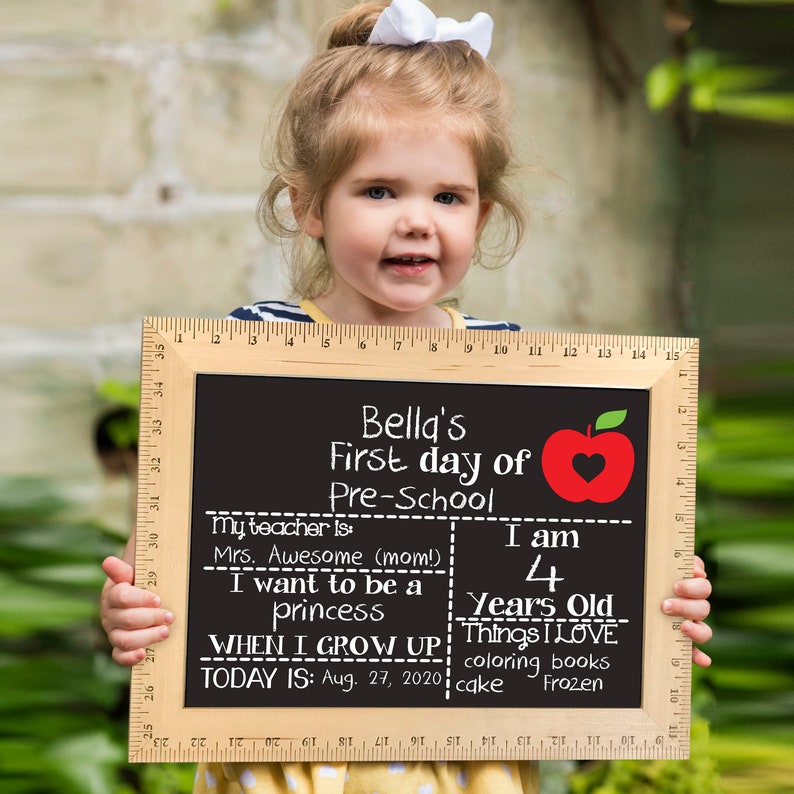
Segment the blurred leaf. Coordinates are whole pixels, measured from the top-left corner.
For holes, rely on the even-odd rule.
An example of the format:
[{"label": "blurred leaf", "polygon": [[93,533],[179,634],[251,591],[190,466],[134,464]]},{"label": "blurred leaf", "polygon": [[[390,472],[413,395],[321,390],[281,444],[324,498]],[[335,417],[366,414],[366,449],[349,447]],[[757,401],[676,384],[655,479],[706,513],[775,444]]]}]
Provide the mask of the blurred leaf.
[{"label": "blurred leaf", "polygon": [[0,547],[0,565],[9,570],[15,570],[55,565],[78,561],[95,565],[118,547],[118,540],[107,533],[104,529],[85,524],[71,524],[67,522],[53,522],[32,520],[3,529]]},{"label": "blurred leaf", "polygon": [[712,83],[705,83],[692,86],[689,95],[690,105],[695,110],[704,113],[712,112],[715,108],[716,102],[716,86]]},{"label": "blurred leaf", "polygon": [[65,589],[55,589],[22,582],[0,571],[0,634],[9,635],[23,635],[46,629],[65,629],[81,620],[86,620],[96,613],[97,603],[77,594],[71,594]]},{"label": "blurred leaf", "polygon": [[647,104],[653,110],[658,111],[672,103],[681,90],[683,84],[682,67],[679,61],[670,59],[662,62],[653,67],[645,77],[645,89]]},{"label": "blurred leaf", "polygon": [[794,123],[794,93],[772,91],[773,87],[785,77],[784,70],[756,64],[730,62],[725,55],[703,47],[696,47],[688,52],[683,59],[669,59],[656,64],[647,74],[645,80],[646,103],[651,110],[658,111],[670,105],[686,86],[688,90],[689,105],[700,113],[717,113],[776,123]]},{"label": "blurred leaf", "polygon": [[721,94],[716,97],[713,104],[713,109],[718,112],[729,115],[750,118],[765,121],[784,123],[794,123],[794,93],[784,93],[745,93]]},{"label": "blurred leaf", "polygon": [[107,578],[101,568],[95,564],[83,563],[81,564],[40,566],[26,577],[27,581],[33,584],[37,583],[60,586],[67,585],[89,589],[93,588],[97,594]]},{"label": "blurred leaf", "polygon": [[139,415],[137,411],[130,411],[129,413],[113,417],[106,423],[105,428],[112,441],[117,447],[122,449],[135,447],[137,445],[139,436]]},{"label": "blurred leaf", "polygon": [[772,497],[776,496],[789,497],[794,490],[794,460],[787,458],[768,459],[735,461],[719,459],[702,472],[702,483],[711,487],[717,492],[726,494],[761,497]]},{"label": "blurred leaf", "polygon": [[782,70],[773,68],[746,64],[736,65],[726,64],[717,67],[712,77],[715,83],[718,94],[733,94],[741,92],[746,92],[767,87],[775,83],[782,75]]},{"label": "blurred leaf", "polygon": [[117,778],[117,768],[124,759],[123,749],[109,739],[105,733],[96,732],[67,737],[53,744],[47,749],[45,756],[63,782],[63,793],[72,792],[76,794],[106,794],[114,789]]},{"label": "blurred leaf", "polygon": [[696,47],[688,52],[683,62],[683,70],[687,80],[692,84],[704,84],[714,81],[719,64],[719,58],[718,53],[713,50],[701,47]]},{"label": "blurred leaf", "polygon": [[739,570],[746,576],[769,577],[780,576],[786,578],[792,577],[792,586],[794,586],[794,578],[792,574],[794,570],[794,538],[790,538],[785,542],[772,543],[768,542],[762,544],[754,542],[752,538],[746,538],[744,542],[723,543],[720,547],[718,559],[721,565],[730,565]]},{"label": "blurred leaf", "polygon": [[741,609],[736,609],[731,612],[730,618],[725,621],[731,626],[752,628],[758,631],[767,631],[783,633],[794,631],[794,614],[789,604],[778,604],[780,605]]},{"label": "blurred leaf", "polygon": [[60,709],[70,704],[85,707],[109,708],[118,701],[120,685],[129,681],[129,672],[120,668],[123,677],[115,679],[103,674],[102,668],[93,663],[93,655],[86,653],[83,659],[61,652],[21,657],[9,655],[0,658],[0,672],[2,679],[0,686],[0,713],[41,708]]},{"label": "blurred leaf", "polygon": [[115,380],[109,380],[102,383],[98,389],[99,395],[109,402],[125,407],[135,409],[139,409],[140,399],[140,384],[136,382],[132,383],[125,383]]},{"label": "blurred leaf", "polygon": [[66,501],[56,493],[54,489],[39,478],[27,477],[0,477],[0,527],[8,524],[45,518],[50,516],[66,507]]}]

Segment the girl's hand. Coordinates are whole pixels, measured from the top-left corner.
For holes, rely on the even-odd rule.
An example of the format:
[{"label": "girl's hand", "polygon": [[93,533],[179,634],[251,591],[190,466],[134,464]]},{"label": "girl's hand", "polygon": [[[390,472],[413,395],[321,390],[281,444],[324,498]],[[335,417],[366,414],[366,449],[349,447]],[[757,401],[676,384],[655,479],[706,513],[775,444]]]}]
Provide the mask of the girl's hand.
[{"label": "girl's hand", "polygon": [[[692,579],[681,580],[674,585],[673,590],[677,597],[665,600],[661,607],[665,614],[685,618],[681,626],[681,631],[695,643],[701,644],[709,641],[712,636],[712,629],[703,621],[708,615],[711,609],[708,599],[712,592],[712,588],[705,571],[703,560],[695,555],[694,562],[694,575]],[[711,658],[697,647],[693,645],[692,654],[693,661],[697,666],[708,667],[711,663]]]},{"label": "girl's hand", "polygon": [[134,569],[130,564],[117,557],[112,556],[105,559],[102,566],[108,578],[102,590],[101,603],[101,623],[113,648],[112,657],[121,666],[133,666],[144,659],[147,646],[169,637],[169,626],[174,620],[173,614],[160,608],[160,597],[151,592],[134,586]]}]

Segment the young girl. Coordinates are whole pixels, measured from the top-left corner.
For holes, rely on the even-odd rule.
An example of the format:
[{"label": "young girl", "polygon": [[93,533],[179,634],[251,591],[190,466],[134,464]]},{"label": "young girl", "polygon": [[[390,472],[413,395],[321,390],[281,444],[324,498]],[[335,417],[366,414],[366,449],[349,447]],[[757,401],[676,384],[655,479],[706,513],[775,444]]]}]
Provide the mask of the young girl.
[{"label": "young girl", "polygon": [[[517,330],[513,323],[480,321],[438,303],[458,287],[479,251],[482,228],[498,213],[505,225],[506,255],[514,253],[524,228],[520,202],[505,184],[510,163],[509,104],[506,89],[486,59],[492,26],[489,16],[479,13],[468,23],[437,19],[419,0],[362,3],[337,19],[330,32],[328,49],[308,62],[290,93],[275,139],[274,176],[260,203],[261,219],[272,233],[292,240],[291,276],[298,303],[262,302],[233,311],[236,319]],[[195,792],[354,792],[364,794],[470,792],[538,792],[537,765],[496,762],[342,763],[200,764]],[[110,558],[103,563],[108,580],[103,591],[102,617],[117,663],[130,666],[142,660],[146,645],[167,638],[174,615],[162,608],[158,596],[133,586],[134,536],[123,559]],[[681,629],[696,642],[706,642],[712,633],[705,623],[710,587],[700,560],[696,560],[694,578],[675,584],[675,595],[661,606],[667,614],[685,617]],[[709,657],[695,648],[694,662],[707,666]]]}]

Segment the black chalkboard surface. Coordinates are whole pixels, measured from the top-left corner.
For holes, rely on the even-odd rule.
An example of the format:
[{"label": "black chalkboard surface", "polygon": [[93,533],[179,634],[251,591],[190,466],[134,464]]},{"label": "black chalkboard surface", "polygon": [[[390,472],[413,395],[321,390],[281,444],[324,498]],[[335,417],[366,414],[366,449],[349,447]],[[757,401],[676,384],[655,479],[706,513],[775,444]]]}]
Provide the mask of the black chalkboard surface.
[{"label": "black chalkboard surface", "polygon": [[[641,693],[648,397],[646,390],[197,374],[196,385],[186,706],[366,706],[638,707]],[[626,463],[612,460],[609,436],[590,456],[586,431],[603,413],[626,412],[619,430],[604,431],[634,447],[631,479],[621,496],[607,503],[566,501],[553,491],[544,475],[540,454],[551,433],[565,429],[578,447],[569,451],[580,486],[597,491],[599,473]]]},{"label": "black chalkboard surface", "polygon": [[178,617],[168,641],[148,648],[144,662],[133,670],[130,728],[131,760],[366,760],[548,758],[683,757],[688,753],[690,666],[688,641],[658,607],[675,580],[692,573],[697,385],[697,342],[685,339],[321,326],[149,318],[144,326],[136,565],[136,582],[157,592]]}]

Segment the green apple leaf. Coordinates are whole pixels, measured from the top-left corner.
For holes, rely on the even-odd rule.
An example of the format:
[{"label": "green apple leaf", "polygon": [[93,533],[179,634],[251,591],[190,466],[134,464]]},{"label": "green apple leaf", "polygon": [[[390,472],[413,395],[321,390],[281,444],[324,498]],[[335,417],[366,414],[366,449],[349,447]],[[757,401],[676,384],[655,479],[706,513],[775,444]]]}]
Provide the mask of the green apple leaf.
[{"label": "green apple leaf", "polygon": [[597,419],[595,425],[595,430],[596,432],[617,427],[623,423],[627,415],[627,409],[606,412],[600,415]]}]

